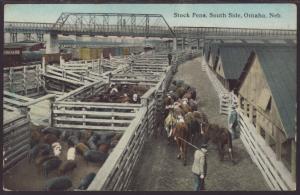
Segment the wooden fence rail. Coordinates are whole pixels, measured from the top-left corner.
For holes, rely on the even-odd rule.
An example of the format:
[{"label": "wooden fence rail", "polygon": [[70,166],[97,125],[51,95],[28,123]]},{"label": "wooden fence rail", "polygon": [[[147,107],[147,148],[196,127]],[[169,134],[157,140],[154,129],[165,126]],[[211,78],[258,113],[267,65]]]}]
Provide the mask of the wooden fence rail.
[{"label": "wooden fence rail", "polygon": [[3,168],[5,171],[12,167],[15,164],[24,158],[30,148],[30,136],[29,127],[30,119],[28,113],[23,108],[21,113],[19,110],[12,110],[11,108],[7,109],[9,107],[4,106],[3,114],[4,118],[3,127]]},{"label": "wooden fence rail", "polygon": [[241,132],[241,139],[251,158],[260,170],[269,186],[273,190],[296,190],[296,183],[292,179],[291,173],[287,169],[282,162],[277,160],[274,152],[270,147],[257,132],[247,117],[245,117],[241,112],[237,112],[239,113],[239,121]]}]

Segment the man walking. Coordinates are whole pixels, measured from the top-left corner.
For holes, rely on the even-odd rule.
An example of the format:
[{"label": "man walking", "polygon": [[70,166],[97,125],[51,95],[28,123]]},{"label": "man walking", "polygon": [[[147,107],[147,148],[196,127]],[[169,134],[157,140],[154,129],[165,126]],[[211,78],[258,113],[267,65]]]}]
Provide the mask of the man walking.
[{"label": "man walking", "polygon": [[228,117],[228,125],[230,133],[231,133],[232,139],[234,139],[238,138],[237,125],[238,127],[238,116],[237,112],[234,105],[233,107],[232,105],[232,108]]},{"label": "man walking", "polygon": [[206,156],[207,150],[207,146],[206,144],[202,144],[200,150],[196,150],[194,154],[194,160],[192,168],[192,171],[194,175],[195,181],[195,191],[205,190],[204,189],[204,180],[206,176],[207,169]]}]

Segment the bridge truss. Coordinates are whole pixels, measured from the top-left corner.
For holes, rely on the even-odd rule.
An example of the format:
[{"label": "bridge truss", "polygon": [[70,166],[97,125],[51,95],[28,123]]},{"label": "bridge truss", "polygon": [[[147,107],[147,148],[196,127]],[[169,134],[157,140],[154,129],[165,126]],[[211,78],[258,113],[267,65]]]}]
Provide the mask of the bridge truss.
[{"label": "bridge truss", "polygon": [[22,22],[4,22],[4,31],[10,33],[35,33],[39,34],[48,33],[52,34],[73,35],[82,36],[80,35],[99,36],[119,36],[142,37],[176,38],[203,39],[272,39],[292,39],[296,40],[296,30],[266,29],[227,28],[209,27],[185,27],[183,26],[171,28],[161,14],[141,14],[119,13],[62,13],[55,23],[44,23]]}]

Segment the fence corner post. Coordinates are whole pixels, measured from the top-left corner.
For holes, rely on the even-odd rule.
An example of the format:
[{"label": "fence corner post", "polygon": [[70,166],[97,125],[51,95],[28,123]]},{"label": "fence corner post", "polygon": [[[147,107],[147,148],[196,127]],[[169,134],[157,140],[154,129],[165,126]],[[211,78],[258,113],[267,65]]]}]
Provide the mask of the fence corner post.
[{"label": "fence corner post", "polygon": [[55,101],[55,96],[50,98],[49,97],[49,101],[50,107],[49,105],[50,110],[49,123],[50,127],[53,127],[54,119],[52,118],[54,118],[53,114],[54,116],[53,110],[54,106],[53,105]]}]

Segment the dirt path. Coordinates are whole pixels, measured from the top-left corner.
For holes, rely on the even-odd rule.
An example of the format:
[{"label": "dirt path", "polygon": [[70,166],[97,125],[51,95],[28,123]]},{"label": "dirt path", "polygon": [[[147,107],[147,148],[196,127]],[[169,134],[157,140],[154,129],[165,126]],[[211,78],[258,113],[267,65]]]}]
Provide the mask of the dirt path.
[{"label": "dirt path", "polygon": [[[188,155],[188,161],[187,166],[183,166],[181,161],[176,159],[177,149],[175,143],[168,145],[165,137],[160,137],[156,138],[152,138],[145,143],[142,155],[137,165],[133,174],[134,178],[128,190],[139,191],[192,191],[194,186],[193,176],[191,170],[194,149],[189,148]],[[208,155],[207,159],[208,167],[208,175],[206,179],[206,190],[211,191],[233,191],[237,190],[244,191],[264,191],[269,189],[260,171],[252,161],[241,141],[238,139],[233,142],[234,148],[234,155],[238,163],[234,165],[227,160],[220,163],[215,145],[210,144],[208,148]],[[183,80],[197,89],[197,94],[199,105],[199,109],[203,110],[207,115],[210,122],[225,126],[227,125],[227,116],[219,114],[219,101],[216,93],[205,72],[201,71],[200,58],[187,62],[180,66],[177,73],[174,78]],[[198,147],[201,144],[197,143]]]}]

